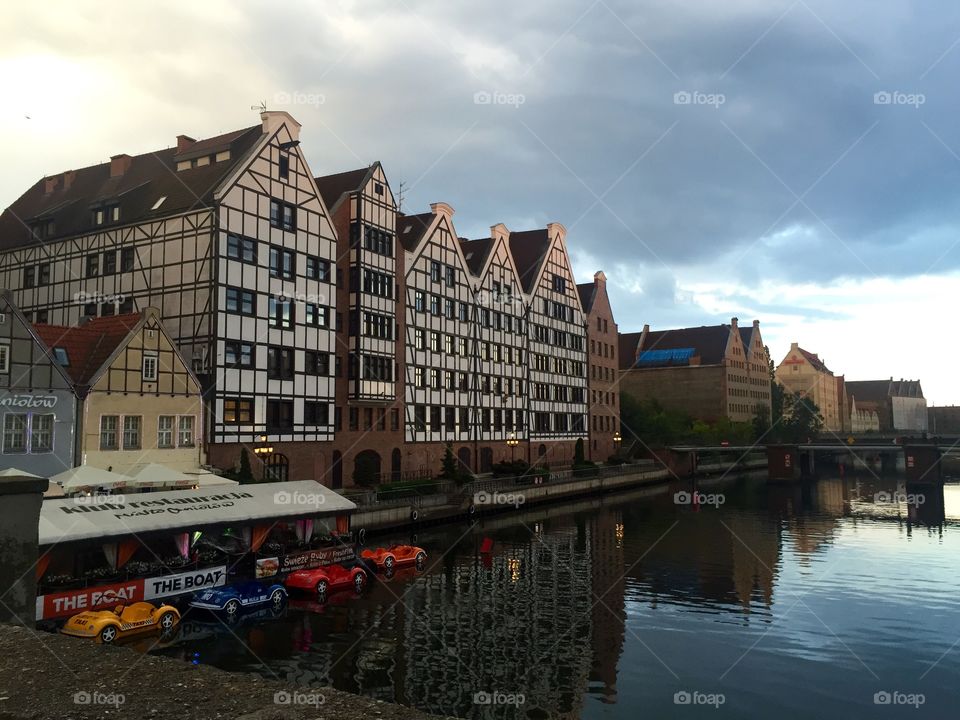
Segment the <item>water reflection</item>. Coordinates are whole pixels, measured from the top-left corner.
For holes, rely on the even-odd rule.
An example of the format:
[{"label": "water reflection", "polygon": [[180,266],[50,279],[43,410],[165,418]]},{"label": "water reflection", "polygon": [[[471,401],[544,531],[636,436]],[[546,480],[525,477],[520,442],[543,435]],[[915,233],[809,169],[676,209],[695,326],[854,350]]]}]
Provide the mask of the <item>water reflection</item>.
[{"label": "water reflection", "polygon": [[[703,691],[720,688],[731,698],[714,717],[804,717],[780,685],[792,678],[807,683],[851,716],[868,710],[876,678],[936,659],[935,645],[954,641],[936,620],[904,611],[905,605],[939,607],[959,588],[948,557],[930,545],[892,545],[924,528],[923,538],[942,540],[951,522],[960,519],[960,486],[910,488],[894,479],[854,475],[810,484],[772,485],[745,478],[698,488],[724,496],[719,506],[676,505],[674,493],[694,489],[679,484],[501,516],[473,527],[448,527],[417,537],[436,562],[424,571],[404,570],[386,582],[375,582],[361,599],[342,593],[321,604],[309,599],[295,600],[279,618],[263,617],[229,628],[188,616],[176,645],[158,651],[230,669],[247,670],[309,686],[328,685],[444,715],[491,718],[634,718],[643,709],[654,717],[674,714],[673,693],[693,683]],[[524,695],[522,706],[476,704],[476,700],[496,693]],[[835,680],[847,671],[860,674],[843,686]],[[492,554],[479,552],[485,537],[494,539]],[[903,627],[891,628],[910,613],[909,637]],[[947,655],[941,668],[956,670],[957,660]],[[876,549],[883,548],[882,567],[872,565]],[[943,622],[958,628],[956,609]],[[875,593],[865,606],[863,592]],[[901,584],[912,577],[909,593]]]}]

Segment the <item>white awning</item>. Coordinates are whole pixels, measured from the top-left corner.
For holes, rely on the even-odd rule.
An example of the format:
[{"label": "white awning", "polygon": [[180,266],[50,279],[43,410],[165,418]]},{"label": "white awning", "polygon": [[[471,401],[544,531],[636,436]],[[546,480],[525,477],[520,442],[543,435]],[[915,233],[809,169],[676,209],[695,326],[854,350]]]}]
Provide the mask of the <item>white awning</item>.
[{"label": "white awning", "polygon": [[112,496],[84,496],[66,499],[48,499],[42,503],[39,526],[39,544],[42,545],[164,531],[174,532],[201,529],[205,526],[235,523],[252,523],[299,518],[333,516],[353,512],[357,505],[313,480],[292,482],[255,484],[232,487],[217,487]]},{"label": "white awning", "polygon": [[134,481],[128,476],[87,465],[71,468],[50,478],[50,483],[57,483],[66,491],[78,490],[82,488],[121,488],[129,485]]},{"label": "white awning", "polygon": [[8,468],[0,471],[0,477],[20,477],[37,478],[41,476],[14,468]]}]

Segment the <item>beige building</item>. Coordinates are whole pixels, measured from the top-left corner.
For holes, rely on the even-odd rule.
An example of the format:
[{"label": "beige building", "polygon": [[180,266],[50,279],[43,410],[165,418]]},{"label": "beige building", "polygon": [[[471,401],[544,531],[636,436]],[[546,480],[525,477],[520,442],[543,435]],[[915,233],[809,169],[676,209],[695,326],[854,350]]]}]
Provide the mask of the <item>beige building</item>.
[{"label": "beige building", "polygon": [[685,413],[695,419],[711,421],[726,417],[735,422],[749,422],[760,413],[770,417],[770,386],[767,354],[760,334],[759,321],[754,321],[752,328],[739,329],[737,317],[728,324],[652,332],[647,324],[641,333],[619,334],[620,389],[638,399],[655,399],[666,409]]},{"label": "beige building", "polygon": [[776,368],[776,380],[789,392],[810,398],[818,407],[823,418],[825,431],[844,432],[849,422],[844,419],[843,407],[845,403],[838,395],[839,388],[838,379],[826,366],[816,353],[812,353],[799,347],[798,343],[794,342],[786,356]]},{"label": "beige building", "polygon": [[157,308],[148,308],[142,312],[97,318],[77,327],[38,324],[35,331],[51,350],[55,359],[72,380],[79,400],[77,431],[79,442],[77,464],[98,467],[122,474],[132,474],[147,464],[156,463],[181,472],[197,470],[202,462],[202,402],[200,385],[162,325]]}]

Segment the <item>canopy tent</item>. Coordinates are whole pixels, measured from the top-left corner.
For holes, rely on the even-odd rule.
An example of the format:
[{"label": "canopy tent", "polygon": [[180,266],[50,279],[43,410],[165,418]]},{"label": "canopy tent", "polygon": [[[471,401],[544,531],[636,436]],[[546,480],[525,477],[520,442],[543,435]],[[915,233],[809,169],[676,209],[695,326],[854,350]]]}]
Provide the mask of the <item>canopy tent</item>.
[{"label": "canopy tent", "polygon": [[167,466],[156,463],[146,463],[129,473],[133,481],[132,486],[145,488],[156,487],[181,487],[188,488],[194,485],[194,478]]},{"label": "canopy tent", "polygon": [[163,531],[172,533],[199,530],[206,526],[237,524],[263,525],[275,521],[317,518],[328,532],[336,531],[345,521],[337,522],[338,517],[345,518],[356,509],[356,504],[313,480],[302,481],[245,485],[241,487],[205,488],[103,497],[92,503],[78,503],[73,499],[48,499],[42,504],[39,525],[39,544],[43,546],[80,540],[108,538]]},{"label": "canopy tent", "polygon": [[237,486],[240,482],[217,475],[207,470],[200,469],[196,471],[186,471],[186,475],[193,478],[192,484],[201,488],[215,486]]},{"label": "canopy tent", "polygon": [[110,489],[126,487],[132,484],[133,480],[128,476],[87,465],[83,465],[65,471],[50,478],[50,482],[58,484],[66,491],[74,491],[86,488],[99,488]]},{"label": "canopy tent", "polygon": [[41,476],[14,468],[8,468],[0,471],[0,477],[20,477],[37,478]]}]

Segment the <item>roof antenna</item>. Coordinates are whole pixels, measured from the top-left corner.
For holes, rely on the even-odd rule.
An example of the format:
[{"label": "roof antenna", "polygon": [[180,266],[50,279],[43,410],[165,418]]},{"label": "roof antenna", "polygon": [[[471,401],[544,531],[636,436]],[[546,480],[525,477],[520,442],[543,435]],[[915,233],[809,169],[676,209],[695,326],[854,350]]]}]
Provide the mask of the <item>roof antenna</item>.
[{"label": "roof antenna", "polygon": [[398,186],[398,190],[396,196],[397,208],[398,212],[402,212],[403,203],[405,195],[406,187],[405,181],[401,180]]},{"label": "roof antenna", "polygon": [[258,111],[262,113],[267,111],[266,101],[262,99],[259,105],[251,105],[249,109]]}]

